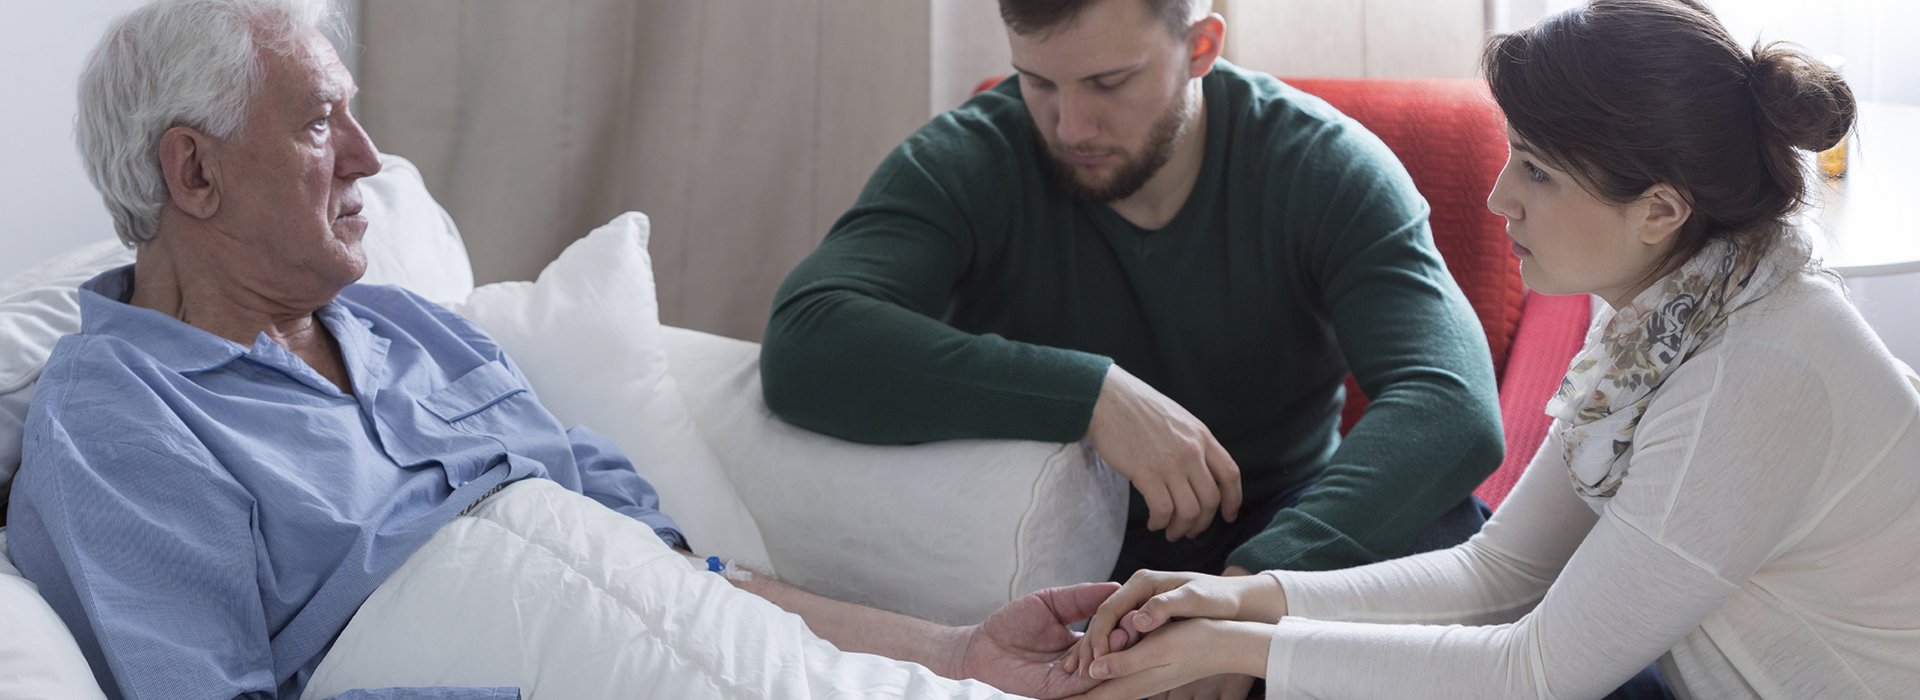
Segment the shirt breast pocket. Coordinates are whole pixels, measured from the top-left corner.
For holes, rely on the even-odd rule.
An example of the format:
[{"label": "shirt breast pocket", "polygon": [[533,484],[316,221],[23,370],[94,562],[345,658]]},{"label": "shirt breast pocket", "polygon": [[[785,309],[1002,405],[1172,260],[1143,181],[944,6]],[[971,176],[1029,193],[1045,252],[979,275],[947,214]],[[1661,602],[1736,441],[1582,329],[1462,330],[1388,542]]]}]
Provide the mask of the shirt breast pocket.
[{"label": "shirt breast pocket", "polygon": [[495,360],[479,366],[442,388],[418,400],[421,407],[450,426],[462,432],[494,438],[510,444],[517,436],[551,427],[552,420],[533,398],[528,388],[501,361]]},{"label": "shirt breast pocket", "polygon": [[440,426],[429,430],[447,436],[438,442],[433,459],[445,467],[449,483],[457,488],[476,478],[503,459],[511,459],[526,476],[546,477],[555,464],[570,463],[571,455],[568,437],[556,418],[542,406],[526,384],[516,376],[500,360],[485,363],[417,401],[418,406],[433,418],[421,417]]},{"label": "shirt breast pocket", "polygon": [[501,361],[496,360],[482,364],[439,390],[419,400],[423,407],[449,423],[456,423],[526,390]]}]

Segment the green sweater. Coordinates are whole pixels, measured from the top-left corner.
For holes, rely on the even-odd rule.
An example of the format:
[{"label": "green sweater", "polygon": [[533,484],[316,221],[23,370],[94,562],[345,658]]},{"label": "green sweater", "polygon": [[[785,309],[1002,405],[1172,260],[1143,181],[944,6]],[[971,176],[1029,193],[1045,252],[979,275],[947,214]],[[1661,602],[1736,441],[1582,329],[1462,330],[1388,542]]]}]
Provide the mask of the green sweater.
[{"label": "green sweater", "polygon": [[[1403,555],[1419,530],[1462,500],[1500,461],[1502,441],[1491,362],[1481,326],[1438,255],[1427,223],[1428,208],[1398,160],[1376,137],[1314,96],[1222,61],[1203,79],[1207,122],[1204,164],[1189,200],[1165,228],[1138,230],[1107,206],[1070,201],[1047,188],[1017,81],[1008,81],[933,119],[887,156],[852,207],[779,289],[760,358],[766,403],[788,422],[844,439],[896,445],[965,437],[1073,441],[1084,437],[1108,364],[1116,362],[1202,419],[1238,463],[1249,504],[1314,476],[1319,483],[1227,559],[1250,570],[1341,568]],[[1373,401],[1343,442],[1336,429],[1349,370]]]}]

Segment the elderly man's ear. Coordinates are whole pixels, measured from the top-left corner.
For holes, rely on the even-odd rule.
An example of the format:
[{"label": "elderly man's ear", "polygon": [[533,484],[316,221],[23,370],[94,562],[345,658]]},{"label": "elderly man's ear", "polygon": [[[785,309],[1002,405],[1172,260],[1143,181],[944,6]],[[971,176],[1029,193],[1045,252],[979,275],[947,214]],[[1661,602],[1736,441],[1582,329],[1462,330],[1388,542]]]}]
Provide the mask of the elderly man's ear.
[{"label": "elderly man's ear", "polygon": [[178,209],[197,219],[210,219],[218,210],[220,201],[218,168],[212,154],[213,140],[193,127],[175,126],[163,133],[159,146],[159,156],[163,177],[171,200]]}]

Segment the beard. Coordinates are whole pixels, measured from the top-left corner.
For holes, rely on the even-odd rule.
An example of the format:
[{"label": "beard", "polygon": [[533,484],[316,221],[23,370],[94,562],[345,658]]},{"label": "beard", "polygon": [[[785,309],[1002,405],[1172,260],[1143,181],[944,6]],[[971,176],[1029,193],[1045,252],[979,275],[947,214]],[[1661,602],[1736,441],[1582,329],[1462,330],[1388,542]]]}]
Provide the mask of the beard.
[{"label": "beard", "polygon": [[[1117,154],[1120,160],[1113,176],[1104,183],[1089,183],[1082,180],[1068,157],[1077,153],[1073,150],[1057,148],[1047,144],[1038,125],[1030,120],[1031,131],[1040,155],[1041,166],[1051,190],[1083,203],[1104,204],[1127,198],[1137,192],[1170,161],[1176,145],[1188,132],[1197,101],[1190,92],[1182,90],[1180,96],[1151,127],[1146,144],[1137,152],[1122,151]],[[1095,149],[1078,154],[1097,153],[1105,149]]]}]

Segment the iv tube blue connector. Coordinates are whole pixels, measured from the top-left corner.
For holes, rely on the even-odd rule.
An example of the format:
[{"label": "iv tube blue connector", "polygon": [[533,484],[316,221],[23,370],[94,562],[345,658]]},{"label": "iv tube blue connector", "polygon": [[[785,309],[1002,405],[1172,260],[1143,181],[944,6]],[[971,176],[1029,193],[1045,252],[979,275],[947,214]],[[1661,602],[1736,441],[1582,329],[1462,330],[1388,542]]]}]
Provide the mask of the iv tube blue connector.
[{"label": "iv tube blue connector", "polygon": [[721,575],[729,580],[742,582],[750,580],[752,576],[752,572],[742,567],[733,566],[731,562],[724,561],[717,556],[707,556],[706,561],[707,571]]}]

